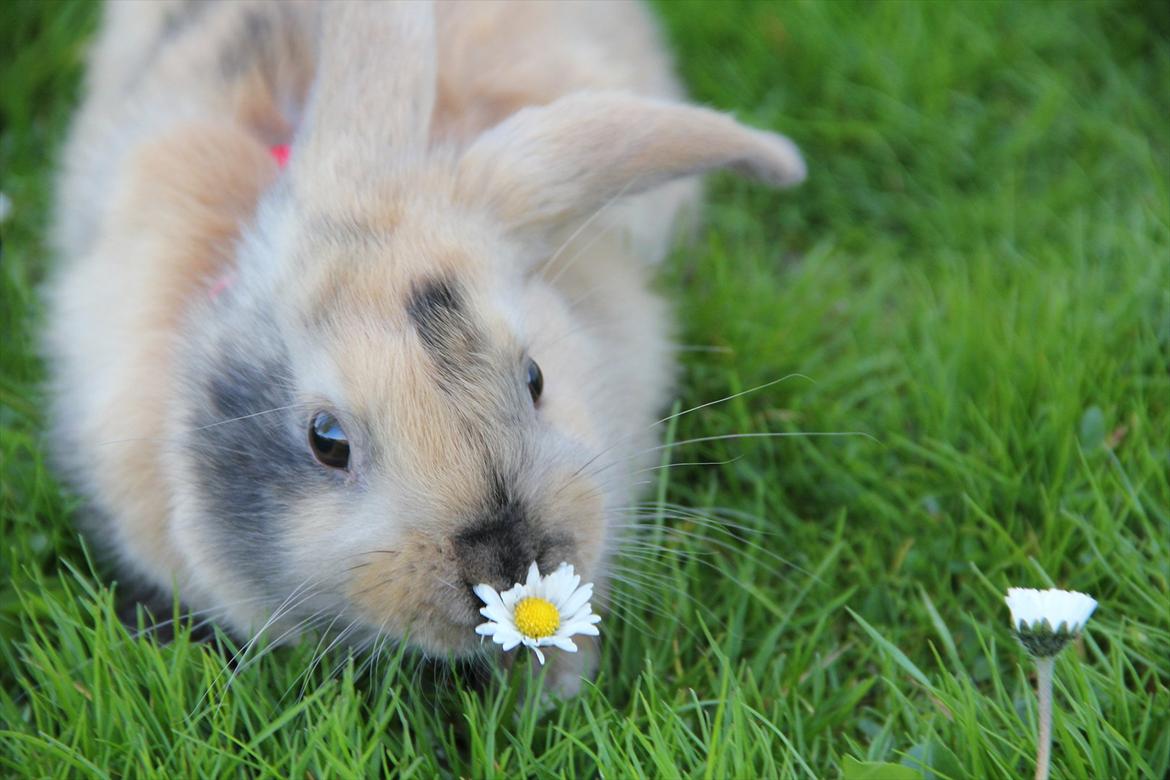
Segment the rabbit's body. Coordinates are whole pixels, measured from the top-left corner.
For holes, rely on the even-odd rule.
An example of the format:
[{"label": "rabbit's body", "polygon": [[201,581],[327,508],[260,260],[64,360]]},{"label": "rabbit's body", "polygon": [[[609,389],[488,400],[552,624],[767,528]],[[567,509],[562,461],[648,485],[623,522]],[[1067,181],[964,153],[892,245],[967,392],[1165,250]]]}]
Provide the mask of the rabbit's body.
[{"label": "rabbit's body", "polygon": [[[780,183],[801,177],[800,158],[784,140],[741,128],[722,116],[670,102],[680,95],[654,27],[640,7],[625,3],[451,3],[360,6],[179,1],[111,4],[92,60],[87,96],[66,151],[59,191],[57,242],[64,265],[52,289],[49,349],[54,373],[56,453],[95,511],[92,533],[137,577],[167,593],[175,585],[190,608],[209,609],[240,633],[254,631],[276,614],[280,626],[329,625],[363,639],[384,631],[436,652],[472,649],[477,607],[467,588],[483,580],[506,587],[534,559],[546,567],[565,559],[599,580],[653,431],[649,426],[666,399],[672,372],[664,308],[645,286],[648,270],[667,248],[678,212],[695,197],[693,181],[676,177],[718,165],[737,166]],[[328,463],[320,448],[344,434],[346,464]],[[528,356],[541,366],[548,385],[537,403]],[[292,160],[281,172],[268,148],[292,143]]]}]

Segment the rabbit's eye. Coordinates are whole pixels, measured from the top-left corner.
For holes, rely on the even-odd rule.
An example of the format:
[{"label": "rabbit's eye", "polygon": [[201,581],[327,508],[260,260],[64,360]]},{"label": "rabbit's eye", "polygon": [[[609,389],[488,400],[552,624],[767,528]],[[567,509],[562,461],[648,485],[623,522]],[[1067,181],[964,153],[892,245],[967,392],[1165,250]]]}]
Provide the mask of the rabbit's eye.
[{"label": "rabbit's eye", "polygon": [[350,449],[348,440],[338,421],[333,415],[326,412],[318,412],[312,419],[309,429],[309,442],[315,456],[320,463],[331,468],[344,469],[348,466]]},{"label": "rabbit's eye", "polygon": [[540,398],[543,388],[543,376],[540,368],[534,360],[529,359],[527,369],[527,385],[534,403]]}]

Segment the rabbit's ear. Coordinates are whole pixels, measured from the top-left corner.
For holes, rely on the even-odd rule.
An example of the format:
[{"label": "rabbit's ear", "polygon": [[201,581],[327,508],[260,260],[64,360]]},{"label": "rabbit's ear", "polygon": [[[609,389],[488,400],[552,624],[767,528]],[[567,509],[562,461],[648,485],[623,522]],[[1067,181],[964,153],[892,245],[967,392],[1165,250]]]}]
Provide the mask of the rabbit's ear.
[{"label": "rabbit's ear", "polygon": [[429,1],[381,2],[349,0],[322,4],[318,68],[293,150],[293,172],[309,178],[324,174],[331,181],[358,180],[402,155],[419,152],[426,145],[436,92],[436,36],[433,4]]},{"label": "rabbit's ear", "polygon": [[523,109],[478,137],[459,162],[456,194],[460,201],[489,209],[513,231],[530,240],[550,239],[553,233],[588,216],[613,198],[635,194],[679,177],[727,167],[775,186],[791,186],[805,179],[805,163],[794,143],[782,135],[747,128],[725,114],[699,107],[619,93],[577,93],[540,107]]}]

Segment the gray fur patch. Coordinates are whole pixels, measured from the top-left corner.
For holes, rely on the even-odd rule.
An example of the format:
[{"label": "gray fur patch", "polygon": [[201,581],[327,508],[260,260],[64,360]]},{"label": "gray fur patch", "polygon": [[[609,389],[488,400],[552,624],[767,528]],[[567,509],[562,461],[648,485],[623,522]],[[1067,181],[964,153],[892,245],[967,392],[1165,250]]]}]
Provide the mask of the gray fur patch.
[{"label": "gray fur patch", "polygon": [[224,348],[202,390],[204,399],[194,417],[190,445],[197,463],[195,476],[205,507],[220,536],[218,550],[266,591],[272,583],[282,581],[281,549],[284,521],[298,500],[312,490],[328,490],[321,467],[315,464],[296,419],[305,412],[292,404],[291,378],[286,355],[254,356],[242,354],[236,343]]}]

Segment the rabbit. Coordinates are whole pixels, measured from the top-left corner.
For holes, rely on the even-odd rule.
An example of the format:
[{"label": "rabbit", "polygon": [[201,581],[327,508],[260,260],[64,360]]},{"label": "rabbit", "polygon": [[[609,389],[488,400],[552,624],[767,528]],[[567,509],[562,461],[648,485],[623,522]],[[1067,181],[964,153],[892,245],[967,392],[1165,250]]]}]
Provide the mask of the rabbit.
[{"label": "rabbit", "polygon": [[[60,263],[48,287],[46,353],[50,372],[51,446],[66,481],[85,499],[83,527],[124,578],[171,597],[241,637],[266,630],[283,643],[320,629],[356,644],[388,637],[430,657],[482,656],[476,584],[510,587],[535,560],[543,571],[564,561],[603,589],[607,563],[621,545],[620,515],[636,496],[636,473],[656,443],[654,422],[669,400],[674,380],[669,309],[648,285],[698,196],[697,173],[729,168],[778,187],[803,180],[806,167],[793,141],[687,103],[654,20],[642,6],[627,2],[209,2],[173,0],[145,3],[108,2],[91,56],[84,98],[62,154],[53,238]],[[596,653],[551,653],[553,686],[570,695],[597,664]],[[288,146],[283,168],[271,150]]]}]

